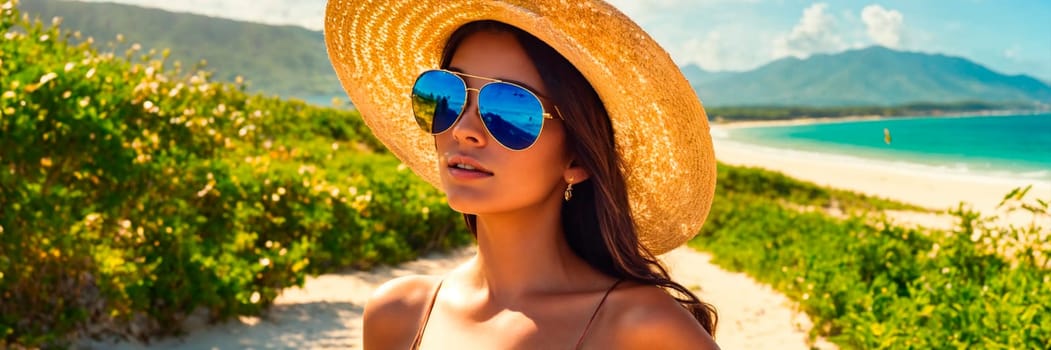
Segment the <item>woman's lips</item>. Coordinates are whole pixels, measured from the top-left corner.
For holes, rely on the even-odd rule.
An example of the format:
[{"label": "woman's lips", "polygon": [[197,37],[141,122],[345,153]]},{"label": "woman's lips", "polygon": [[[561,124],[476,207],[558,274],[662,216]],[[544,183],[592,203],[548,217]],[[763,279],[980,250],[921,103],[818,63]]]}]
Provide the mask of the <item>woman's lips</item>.
[{"label": "woman's lips", "polygon": [[455,155],[448,158],[447,165],[449,173],[453,178],[462,179],[478,179],[493,176],[493,173],[480,164],[476,159],[463,155]]},{"label": "woman's lips", "polygon": [[478,179],[485,178],[493,176],[492,174],[475,170],[470,170],[462,169],[454,167],[450,167],[449,170],[450,175],[454,178],[463,180]]}]

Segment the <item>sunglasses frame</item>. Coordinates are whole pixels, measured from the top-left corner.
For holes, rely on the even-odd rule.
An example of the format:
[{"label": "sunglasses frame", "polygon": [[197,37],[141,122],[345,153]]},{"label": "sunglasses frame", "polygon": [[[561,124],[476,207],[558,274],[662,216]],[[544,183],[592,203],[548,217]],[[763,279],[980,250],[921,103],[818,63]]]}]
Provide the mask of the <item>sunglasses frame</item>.
[{"label": "sunglasses frame", "polygon": [[[458,77],[464,85],[464,105],[460,107],[461,111],[445,130],[435,133],[424,130],[434,136],[442,134],[452,129],[460,120],[463,116],[467,105],[469,91],[474,91],[478,96],[483,88],[491,84],[498,83],[510,85],[521,89],[530,94],[540,102],[542,119],[552,119],[565,120],[556,104],[550,104],[554,109],[557,116],[549,113],[544,105],[544,100],[551,101],[549,98],[538,93],[529,88],[516,83],[492,78],[484,77],[443,69],[432,69],[420,73],[417,77],[417,81],[425,74],[432,72],[443,72],[451,74]],[[543,120],[541,123],[541,127],[535,139],[527,146],[521,149],[514,149],[507,146],[496,137],[492,133],[489,126],[481,116],[481,105],[476,97],[477,112],[487,134],[498,144],[511,151],[525,151],[532,147],[539,139],[543,131]],[[464,77],[484,80],[489,81],[478,88],[473,88],[469,87]],[[417,84],[414,80],[413,88]]]}]

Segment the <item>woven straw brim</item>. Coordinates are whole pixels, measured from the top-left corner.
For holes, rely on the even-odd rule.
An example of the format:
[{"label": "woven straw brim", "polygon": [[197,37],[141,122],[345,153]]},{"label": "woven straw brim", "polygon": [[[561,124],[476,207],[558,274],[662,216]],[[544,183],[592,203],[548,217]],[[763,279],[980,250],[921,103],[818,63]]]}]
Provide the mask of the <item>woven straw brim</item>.
[{"label": "woven straw brim", "polygon": [[419,72],[438,67],[443,46],[454,31],[468,22],[483,20],[496,20],[523,29],[549,44],[570,61],[587,78],[602,100],[611,120],[640,242],[654,254],[662,254],[686,242],[698,232],[710,209],[715,187],[715,162],[706,115],[694,91],[666,52],[639,27],[613,7],[601,1],[511,1],[329,0],[325,20],[325,39],[329,56],[342,85],[372,131],[400,160],[432,185],[439,186],[438,162],[432,136],[420,130],[413,119],[410,100],[411,86]]}]

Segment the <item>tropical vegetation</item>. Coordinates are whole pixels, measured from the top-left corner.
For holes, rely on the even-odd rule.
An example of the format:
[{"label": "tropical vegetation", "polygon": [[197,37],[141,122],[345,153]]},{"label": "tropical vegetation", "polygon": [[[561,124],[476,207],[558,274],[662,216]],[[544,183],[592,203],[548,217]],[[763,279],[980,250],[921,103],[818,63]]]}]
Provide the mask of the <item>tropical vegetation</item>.
[{"label": "tropical vegetation", "polygon": [[[0,6],[0,348],[66,347],[80,337],[112,336],[147,340],[180,332],[177,326],[190,315],[203,312],[213,321],[263,313],[284,288],[302,285],[307,276],[348,268],[362,269],[409,260],[426,252],[469,244],[471,237],[441,195],[386,152],[352,109],[321,107],[249,93],[244,84],[215,82],[211,72],[174,68],[167,53],[131,47],[119,52],[100,51],[78,34],[20,16],[13,0]],[[963,207],[953,212],[961,223],[949,231],[899,227],[875,215],[886,210],[927,210],[906,204],[822,187],[763,170],[720,165],[716,201],[708,223],[691,245],[710,252],[725,268],[744,271],[791,297],[815,322],[814,335],[826,336],[844,348],[984,348],[1047,349],[1051,344],[1048,228],[1037,225],[1004,228]],[[1047,216],[1047,199],[1027,200],[1022,190],[1009,195],[1004,205]]]},{"label": "tropical vegetation", "polygon": [[[1051,227],[1042,226],[1051,220],[1050,198],[1026,199],[1028,189],[1019,189],[1007,195],[1001,205],[1004,211],[1027,211],[1034,218],[1027,225],[1005,227],[995,224],[996,217],[984,216],[961,205],[949,212],[958,222],[951,230],[905,227],[891,223],[879,209],[906,209],[885,201],[844,200],[810,193],[815,186],[757,169],[720,167],[720,188],[707,223],[690,246],[713,253],[716,263],[730,270],[744,272],[784,293],[809,315],[815,325],[810,335],[826,337],[844,349],[932,349],[957,348],[1006,349],[1051,349]],[[846,217],[836,217],[823,210],[799,210],[803,208],[827,208],[835,204]]]},{"label": "tropical vegetation", "polygon": [[0,175],[0,345],[48,346],[67,344],[76,334],[145,338],[179,332],[175,324],[201,309],[213,320],[261,313],[285,287],[302,285],[305,276],[345,268],[363,268],[409,260],[426,251],[465,244],[470,238],[441,195],[384,151],[353,110],[326,108],[245,93],[243,85],[211,82],[208,72],[167,70],[164,54],[143,53],[132,48],[120,55],[95,51],[89,43],[69,44],[76,34],[20,18],[12,2],[5,2],[0,17]]}]

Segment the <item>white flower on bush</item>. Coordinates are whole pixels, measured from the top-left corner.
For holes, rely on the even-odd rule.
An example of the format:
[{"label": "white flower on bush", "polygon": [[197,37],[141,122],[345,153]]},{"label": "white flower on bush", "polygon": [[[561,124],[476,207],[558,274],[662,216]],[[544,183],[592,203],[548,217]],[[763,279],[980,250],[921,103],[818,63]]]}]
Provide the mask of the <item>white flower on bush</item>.
[{"label": "white flower on bush", "polygon": [[930,260],[936,258],[940,249],[940,245],[938,243],[934,243],[931,250],[928,252],[927,256]]},{"label": "white flower on bush", "polygon": [[197,197],[203,197],[209,193],[213,188],[214,190],[214,182],[210,181],[208,182],[204,188],[197,192]]},{"label": "white flower on bush", "polygon": [[300,165],[300,166],[297,170],[297,171],[299,175],[303,175],[308,173],[312,174],[316,172],[316,166],[310,165]]},{"label": "white flower on bush", "polygon": [[54,79],[58,76],[55,72],[50,72],[40,77],[39,81],[39,85],[43,85],[50,81]]},{"label": "white flower on bush", "polygon": [[75,63],[71,62],[70,62],[65,65],[64,70],[65,72],[69,72],[70,71],[75,67]]},{"label": "white flower on bush", "polygon": [[254,304],[254,303],[258,303],[261,298],[261,296],[259,292],[253,292],[253,293],[250,297],[250,302]]},{"label": "white flower on bush", "polygon": [[170,97],[176,97],[183,87],[183,85],[182,83],[178,83],[169,93],[168,96]]},{"label": "white flower on bush", "polygon": [[260,265],[265,266],[263,267],[269,266],[271,262],[269,258],[264,257],[259,260]]}]

